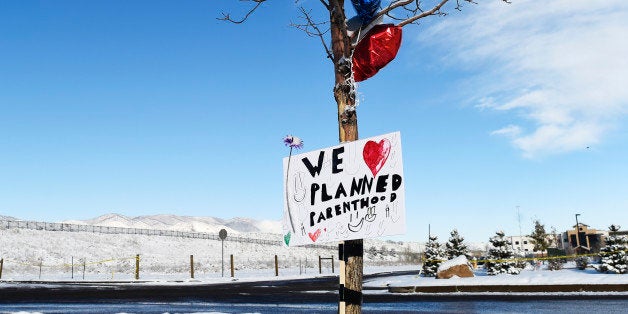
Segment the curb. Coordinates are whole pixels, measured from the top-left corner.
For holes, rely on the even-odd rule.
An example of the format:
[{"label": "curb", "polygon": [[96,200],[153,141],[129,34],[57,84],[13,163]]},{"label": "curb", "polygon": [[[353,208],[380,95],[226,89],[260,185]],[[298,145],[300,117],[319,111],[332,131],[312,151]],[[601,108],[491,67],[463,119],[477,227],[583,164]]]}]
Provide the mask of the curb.
[{"label": "curb", "polygon": [[564,285],[471,285],[433,286],[419,286],[389,287],[387,292],[396,293],[441,293],[464,292],[478,293],[493,292],[556,292],[628,292],[628,284],[568,284]]}]

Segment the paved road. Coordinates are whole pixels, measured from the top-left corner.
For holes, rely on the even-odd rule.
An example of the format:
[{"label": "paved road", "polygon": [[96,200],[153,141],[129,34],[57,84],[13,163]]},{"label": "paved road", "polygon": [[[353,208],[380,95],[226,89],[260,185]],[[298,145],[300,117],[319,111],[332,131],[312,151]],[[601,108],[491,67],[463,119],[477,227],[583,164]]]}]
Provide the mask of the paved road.
[{"label": "paved road", "polygon": [[[316,278],[251,282],[238,282],[211,284],[168,283],[164,284],[125,282],[113,283],[109,282],[95,283],[6,283],[0,286],[0,303],[31,302],[87,302],[94,301],[105,302],[128,301],[157,301],[164,302],[187,301],[223,302],[288,303],[298,304],[315,303],[333,303],[338,301],[338,278],[334,276]],[[451,300],[461,301],[466,300],[522,300],[591,298],[592,299],[626,299],[625,295],[536,295],[513,295],[503,294],[499,295],[447,294],[388,293],[387,288],[374,288],[364,287],[364,302],[412,302],[426,300],[444,301]],[[419,274],[415,271],[400,272],[365,275],[365,279],[396,275],[406,275]]]},{"label": "paved road", "polygon": [[[4,284],[0,290],[0,302],[33,301],[41,302],[62,301],[74,302],[98,300],[155,300],[166,301],[189,300],[212,302],[223,302],[227,300],[238,301],[250,301],[274,303],[279,302],[336,302],[338,293],[338,276],[302,279],[262,281],[254,282],[238,282],[211,284],[168,283],[164,284],[125,282],[112,283],[108,282],[95,283],[69,282],[60,283],[40,282],[9,282]],[[380,273],[380,274],[365,275],[365,279],[389,276],[394,273]],[[418,271],[394,272],[395,275],[407,275],[418,274]]]}]

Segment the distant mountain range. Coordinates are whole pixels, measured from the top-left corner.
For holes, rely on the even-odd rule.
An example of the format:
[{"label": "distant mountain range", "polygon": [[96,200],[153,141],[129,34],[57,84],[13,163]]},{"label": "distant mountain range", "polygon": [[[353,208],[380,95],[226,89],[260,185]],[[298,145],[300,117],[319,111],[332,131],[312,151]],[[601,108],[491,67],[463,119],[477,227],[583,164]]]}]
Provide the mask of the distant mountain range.
[{"label": "distant mountain range", "polygon": [[71,220],[63,221],[63,223],[68,223],[88,225],[95,225],[113,227],[134,228],[168,230],[193,232],[216,233],[225,228],[229,234],[254,233],[268,233],[281,234],[281,222],[269,220],[256,220],[248,218],[233,218],[228,220],[212,217],[203,217],[179,216],[170,214],[130,217],[119,214],[111,213],[87,220]]}]

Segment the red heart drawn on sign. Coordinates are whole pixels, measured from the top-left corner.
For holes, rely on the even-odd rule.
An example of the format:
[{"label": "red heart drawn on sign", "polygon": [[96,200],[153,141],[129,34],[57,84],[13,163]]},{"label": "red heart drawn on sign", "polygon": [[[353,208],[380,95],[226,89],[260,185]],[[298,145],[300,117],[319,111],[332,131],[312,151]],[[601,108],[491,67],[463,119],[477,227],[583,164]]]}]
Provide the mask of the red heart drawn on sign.
[{"label": "red heart drawn on sign", "polygon": [[318,229],[313,233],[309,233],[308,231],[309,238],[310,237],[313,242],[317,242],[316,241],[319,237],[321,233],[321,231],[322,230]]},{"label": "red heart drawn on sign", "polygon": [[377,143],[373,141],[368,141],[365,145],[363,149],[363,158],[366,164],[369,168],[375,177],[379,171],[384,165],[387,159],[391,149],[391,143],[386,139],[382,139]]}]

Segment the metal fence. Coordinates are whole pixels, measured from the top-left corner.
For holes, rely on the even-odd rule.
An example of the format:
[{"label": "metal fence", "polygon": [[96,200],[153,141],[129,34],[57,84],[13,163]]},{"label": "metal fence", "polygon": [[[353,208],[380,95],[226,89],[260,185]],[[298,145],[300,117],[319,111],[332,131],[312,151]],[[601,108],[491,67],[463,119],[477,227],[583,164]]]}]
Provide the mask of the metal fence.
[{"label": "metal fence", "polygon": [[[64,223],[54,223],[33,221],[13,220],[0,220],[0,228],[9,229],[23,229],[53,231],[74,232],[88,232],[106,234],[129,234],[155,236],[164,236],[201,239],[216,240],[221,240],[217,234],[204,233],[200,232],[191,232],[168,230],[164,230],[135,228],[113,227],[93,225],[87,225]],[[262,245],[269,245],[282,246],[282,242],[281,235],[277,235],[277,240],[267,240],[263,239],[232,236],[225,238],[226,241],[261,244]],[[309,245],[309,247],[314,247],[330,249],[335,249],[335,246],[317,245]]]}]

